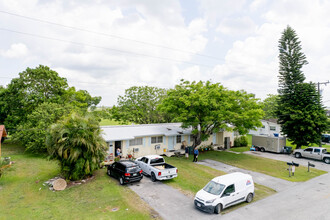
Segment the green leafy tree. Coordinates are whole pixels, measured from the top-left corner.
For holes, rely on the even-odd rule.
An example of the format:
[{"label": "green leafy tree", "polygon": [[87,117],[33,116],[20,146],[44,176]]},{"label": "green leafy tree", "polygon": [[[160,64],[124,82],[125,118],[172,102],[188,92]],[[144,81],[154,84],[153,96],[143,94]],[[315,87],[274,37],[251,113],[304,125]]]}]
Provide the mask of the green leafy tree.
[{"label": "green leafy tree", "polygon": [[264,105],[263,109],[265,113],[264,119],[272,119],[277,118],[278,98],[279,99],[278,95],[268,94],[267,96],[262,103]]},{"label": "green leafy tree", "polygon": [[262,105],[257,102],[258,101],[253,94],[249,94],[244,91],[230,91],[218,83],[213,84],[209,81],[205,82],[200,81],[196,82],[182,81],[181,84],[175,86],[175,88],[167,91],[167,96],[159,107],[160,110],[165,112],[175,119],[174,120],[182,122],[182,127],[185,128],[191,127],[194,141],[193,147],[200,145],[202,141],[206,140],[210,135],[223,129],[232,130],[230,124],[234,126],[233,130],[237,131],[241,134],[247,133],[249,129],[251,129],[262,126],[260,120],[263,116]]},{"label": "green leafy tree", "polygon": [[296,143],[298,150],[302,146],[320,142],[321,134],[326,128],[326,117],[325,110],[321,105],[321,99],[313,83],[304,83],[305,77],[301,69],[304,65],[308,64],[306,57],[302,51],[301,44],[296,33],[289,25],[283,32],[279,42],[279,59],[280,63],[279,76],[279,94],[278,111],[277,111],[279,122],[281,125],[282,131],[295,145]]},{"label": "green leafy tree", "polygon": [[5,117],[3,120],[8,128],[9,129],[15,128],[19,124],[27,120],[27,115],[31,114],[38,105],[44,102],[59,102],[60,96],[64,94],[65,90],[68,86],[66,78],[59,77],[58,73],[50,69],[49,67],[40,65],[40,66],[34,69],[28,68],[24,71],[20,73],[18,78],[14,78],[1,95],[0,100],[4,105],[1,110],[4,113]]},{"label": "green leafy tree", "polygon": [[96,106],[100,103],[101,99],[102,98],[98,96],[96,97],[92,97],[87,90],[80,90],[76,91],[75,87],[71,87],[67,89],[61,97],[64,103],[65,102],[69,103],[77,109],[83,110],[85,111],[89,108],[91,108],[91,110],[95,109]]},{"label": "green leafy tree", "polygon": [[105,157],[105,153],[107,145],[101,135],[101,130],[97,120],[89,116],[80,116],[76,114],[72,114],[57,123],[52,125],[46,140],[48,151],[52,158],[57,159],[61,166],[62,173],[67,179],[76,180],[92,175],[94,170],[98,169],[100,161],[103,161]]},{"label": "green leafy tree", "polygon": [[163,113],[157,110],[157,106],[162,102],[166,93],[166,90],[161,88],[145,86],[140,87],[134,86],[125,91],[125,96],[119,96],[117,101],[118,105],[113,107],[111,110],[112,117],[118,121],[129,122],[133,122],[138,124],[142,124],[157,123],[166,122],[169,120],[165,113]]},{"label": "green leafy tree", "polygon": [[53,124],[63,117],[68,115],[74,108],[70,105],[65,105],[56,103],[52,103],[44,102],[37,107],[31,114],[27,115],[27,120],[18,126],[17,127],[17,131],[14,136],[14,140],[18,141],[24,146],[27,151],[34,153],[47,153],[47,148],[45,142],[47,133],[47,129]]}]

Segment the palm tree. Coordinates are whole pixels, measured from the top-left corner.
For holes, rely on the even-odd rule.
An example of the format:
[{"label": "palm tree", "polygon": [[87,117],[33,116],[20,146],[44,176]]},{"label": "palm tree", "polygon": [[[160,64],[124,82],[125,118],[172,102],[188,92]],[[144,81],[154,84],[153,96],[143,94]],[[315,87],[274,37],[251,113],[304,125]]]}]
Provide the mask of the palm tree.
[{"label": "palm tree", "polygon": [[102,137],[98,121],[96,121],[92,116],[80,116],[77,114],[72,114],[50,127],[46,140],[46,144],[49,153],[52,158],[59,160],[62,173],[66,179],[77,180],[93,174],[93,171],[99,168],[99,162],[105,158],[106,143]]}]

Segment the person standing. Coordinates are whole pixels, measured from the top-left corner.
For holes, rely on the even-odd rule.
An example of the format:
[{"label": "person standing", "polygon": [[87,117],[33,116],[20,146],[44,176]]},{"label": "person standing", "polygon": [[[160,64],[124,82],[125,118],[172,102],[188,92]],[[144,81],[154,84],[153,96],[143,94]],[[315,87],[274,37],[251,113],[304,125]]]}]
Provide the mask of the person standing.
[{"label": "person standing", "polygon": [[197,148],[197,145],[194,149],[194,157],[193,162],[198,162],[198,156],[199,152]]},{"label": "person standing", "polygon": [[187,160],[189,157],[189,150],[188,146],[185,146],[185,156]]}]

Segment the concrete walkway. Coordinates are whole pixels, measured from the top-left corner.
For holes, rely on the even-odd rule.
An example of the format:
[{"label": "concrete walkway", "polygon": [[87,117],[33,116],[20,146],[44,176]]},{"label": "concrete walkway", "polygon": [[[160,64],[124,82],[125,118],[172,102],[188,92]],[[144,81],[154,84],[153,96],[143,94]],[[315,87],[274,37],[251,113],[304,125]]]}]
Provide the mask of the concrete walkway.
[{"label": "concrete walkway", "polygon": [[222,171],[229,173],[236,172],[240,172],[250,174],[253,178],[254,182],[271,188],[279,192],[286,190],[289,186],[290,187],[294,186],[300,183],[296,183],[281,179],[273,177],[268,175],[239,168],[216,161],[207,159],[199,162],[197,163],[203,165]]}]

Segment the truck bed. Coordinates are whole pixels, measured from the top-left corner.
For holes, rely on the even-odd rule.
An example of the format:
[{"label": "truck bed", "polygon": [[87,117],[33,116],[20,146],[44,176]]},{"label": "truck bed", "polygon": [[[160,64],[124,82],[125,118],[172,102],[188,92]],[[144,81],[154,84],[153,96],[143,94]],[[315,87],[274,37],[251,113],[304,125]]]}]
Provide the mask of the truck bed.
[{"label": "truck bed", "polygon": [[175,167],[169,164],[165,163],[161,164],[150,165],[157,169],[162,170],[175,168]]}]

